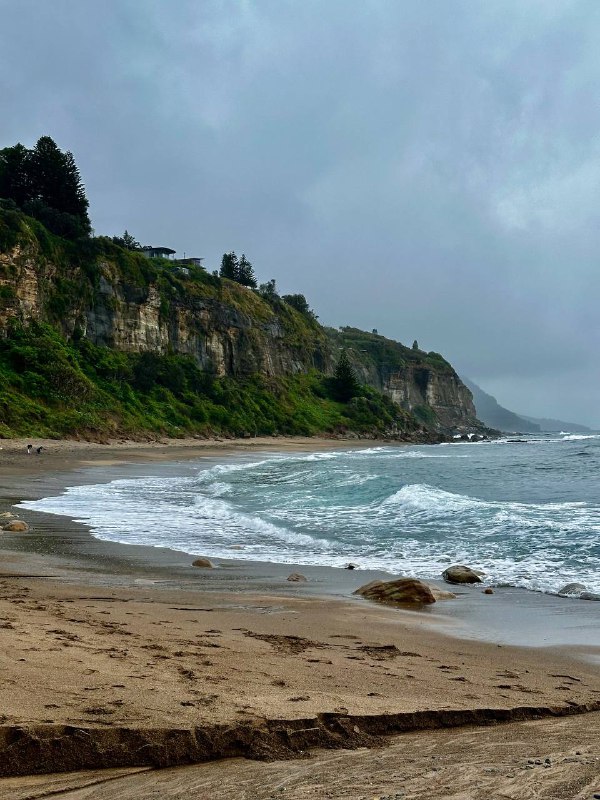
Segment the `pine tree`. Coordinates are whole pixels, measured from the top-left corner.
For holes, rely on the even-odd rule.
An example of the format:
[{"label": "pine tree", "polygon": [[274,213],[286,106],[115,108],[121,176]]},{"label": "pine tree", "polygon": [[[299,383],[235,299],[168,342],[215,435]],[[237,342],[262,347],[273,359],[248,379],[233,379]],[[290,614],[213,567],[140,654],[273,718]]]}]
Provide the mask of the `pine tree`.
[{"label": "pine tree", "polygon": [[354,397],[358,393],[359,385],[355,372],[351,365],[345,350],[343,350],[340,355],[335,371],[333,379],[334,396],[341,402],[347,402]]},{"label": "pine tree", "polygon": [[223,255],[219,275],[223,278],[227,278],[231,280],[237,281],[239,274],[239,264],[235,252],[232,251]]},{"label": "pine tree", "polygon": [[29,165],[30,151],[23,145],[19,143],[17,145],[0,150],[0,197],[13,200],[20,208],[28,201],[32,199],[32,189]]},{"label": "pine tree", "polygon": [[126,229],[122,237],[123,247],[126,249],[134,251],[139,251],[142,249],[141,245]]},{"label": "pine tree", "polygon": [[71,152],[62,153],[50,136],[43,136],[38,141],[34,149],[29,150],[20,144],[0,151],[0,196],[10,198],[26,213],[37,218],[54,233],[72,238],[89,235],[91,231],[91,224],[88,215],[88,203],[81,177]]},{"label": "pine tree", "polygon": [[257,288],[257,283],[252,264],[246,258],[245,254],[242,254],[238,264],[238,272],[236,280],[242,285],[253,288]]}]

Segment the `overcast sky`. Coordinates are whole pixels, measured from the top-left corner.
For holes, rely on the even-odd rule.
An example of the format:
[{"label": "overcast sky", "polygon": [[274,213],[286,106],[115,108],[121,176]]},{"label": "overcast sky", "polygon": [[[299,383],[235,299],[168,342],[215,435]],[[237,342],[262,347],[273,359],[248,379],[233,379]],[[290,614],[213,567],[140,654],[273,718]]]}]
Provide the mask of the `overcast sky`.
[{"label": "overcast sky", "polygon": [[276,278],[280,292],[303,292],[325,325],[351,324],[441,353],[510,409],[538,416],[557,416],[600,427],[599,312],[600,277],[600,7],[596,0],[175,0],[0,0],[0,147],[20,141],[29,146],[45,133],[74,154],[87,188],[95,233],[115,235],[127,228],[144,244],[165,245],[189,256],[205,256],[208,268],[216,268],[224,251],[246,252],[261,281]]}]

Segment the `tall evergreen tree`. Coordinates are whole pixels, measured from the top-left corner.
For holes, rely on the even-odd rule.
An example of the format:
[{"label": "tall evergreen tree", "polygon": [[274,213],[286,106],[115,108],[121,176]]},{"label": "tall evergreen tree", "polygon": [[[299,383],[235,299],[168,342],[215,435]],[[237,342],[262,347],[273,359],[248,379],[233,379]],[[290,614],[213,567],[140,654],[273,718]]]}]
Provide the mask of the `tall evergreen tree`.
[{"label": "tall evergreen tree", "polygon": [[55,233],[73,238],[91,233],[91,225],[88,215],[88,203],[81,177],[71,152],[62,153],[50,136],[43,136],[38,141],[34,149],[29,150],[20,144],[0,151],[0,196],[12,199],[22,210],[38,219]]},{"label": "tall evergreen tree", "polygon": [[220,277],[236,281],[238,280],[239,270],[239,264],[235,252],[232,251],[223,255],[219,273]]},{"label": "tall evergreen tree", "polygon": [[257,287],[257,282],[251,262],[249,262],[243,253],[238,264],[237,276],[236,280],[241,284],[248,287],[255,288]]},{"label": "tall evergreen tree", "polygon": [[343,350],[340,355],[334,374],[333,381],[334,396],[341,402],[347,402],[354,397],[358,393],[359,385],[355,372],[351,365],[345,350]]},{"label": "tall evergreen tree", "polygon": [[32,199],[32,189],[29,165],[31,153],[24,145],[18,143],[17,145],[0,150],[0,197],[13,200],[21,208],[28,200]]},{"label": "tall evergreen tree", "polygon": [[31,154],[30,165],[31,178],[35,193],[33,199],[38,199],[57,211],[71,214],[82,217],[87,217],[88,202],[85,193],[80,174],[73,156],[70,152],[63,153],[50,136],[43,136],[38,141]]}]

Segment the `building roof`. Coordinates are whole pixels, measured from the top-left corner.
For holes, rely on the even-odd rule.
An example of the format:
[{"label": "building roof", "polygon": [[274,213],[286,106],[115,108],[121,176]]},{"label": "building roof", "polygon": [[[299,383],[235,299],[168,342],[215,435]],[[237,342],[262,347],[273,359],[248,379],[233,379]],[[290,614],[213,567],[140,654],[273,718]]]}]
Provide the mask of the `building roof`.
[{"label": "building roof", "polygon": [[151,251],[157,253],[161,253],[170,255],[176,253],[176,251],[166,247],[143,246],[143,251]]}]

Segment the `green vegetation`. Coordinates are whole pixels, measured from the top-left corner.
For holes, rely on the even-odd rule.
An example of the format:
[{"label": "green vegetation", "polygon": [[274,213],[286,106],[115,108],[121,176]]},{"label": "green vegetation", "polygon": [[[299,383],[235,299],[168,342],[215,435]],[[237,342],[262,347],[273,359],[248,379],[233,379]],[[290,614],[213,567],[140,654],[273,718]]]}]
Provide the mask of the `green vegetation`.
[{"label": "green vegetation", "polygon": [[409,366],[416,367],[432,367],[436,369],[449,372],[453,371],[451,365],[439,354],[434,352],[426,353],[420,350],[416,341],[411,348],[376,333],[369,333],[353,327],[344,327],[339,330],[328,328],[327,332],[332,343],[339,348],[346,349],[351,354],[353,363],[361,363],[368,366],[374,362],[378,365],[383,375],[388,376],[395,372],[400,372]]},{"label": "green vegetation", "polygon": [[[338,330],[323,329],[303,294],[279,295],[274,278],[258,286],[252,263],[232,251],[223,255],[218,275],[198,265],[145,257],[140,244],[126,229],[121,237],[92,236],[84,187],[72,154],[63,151],[46,135],[30,150],[20,144],[0,150],[0,438],[19,435],[74,436],[102,439],[112,436],[193,435],[207,436],[302,435],[350,432],[404,437],[438,423],[430,406],[419,407],[413,416],[358,378],[380,385],[391,375],[411,367],[415,381],[427,383],[429,370],[453,371],[441,355],[406,347],[385,337],[348,327]],[[155,337],[164,344],[145,353]],[[178,354],[186,345],[198,358]],[[115,349],[93,343],[115,341]]]},{"label": "green vegetation", "polygon": [[0,198],[11,201],[21,210],[40,221],[49,230],[56,234],[71,239],[88,236],[91,231],[91,224],[87,213],[88,204],[81,178],[72,153],[61,151],[49,136],[42,136],[31,151],[20,144],[0,150]]},{"label": "green vegetation", "polygon": [[306,297],[302,294],[288,294],[281,297],[284,302],[291,306],[304,315],[315,320],[318,318],[310,307]]},{"label": "green vegetation", "polygon": [[341,402],[348,402],[354,398],[359,394],[360,388],[356,375],[351,365],[345,350],[343,350],[340,355],[331,383],[334,397]]},{"label": "green vegetation", "polygon": [[236,282],[246,287],[257,288],[257,282],[253,267],[244,254],[238,259],[234,251],[223,255],[220,269],[219,276]]},{"label": "green vegetation", "polygon": [[130,354],[94,345],[84,338],[68,342],[50,325],[32,323],[26,326],[13,322],[0,344],[0,436],[35,435],[58,437],[66,435],[99,438],[120,434],[133,436],[161,434],[177,437],[191,434],[244,436],[265,435],[311,435],[327,432],[355,431],[374,435],[416,429],[415,421],[390,400],[365,386],[349,403],[338,402],[332,395],[332,380],[316,372],[276,379],[253,375],[243,379],[219,378],[201,370],[190,357],[152,353]]}]

